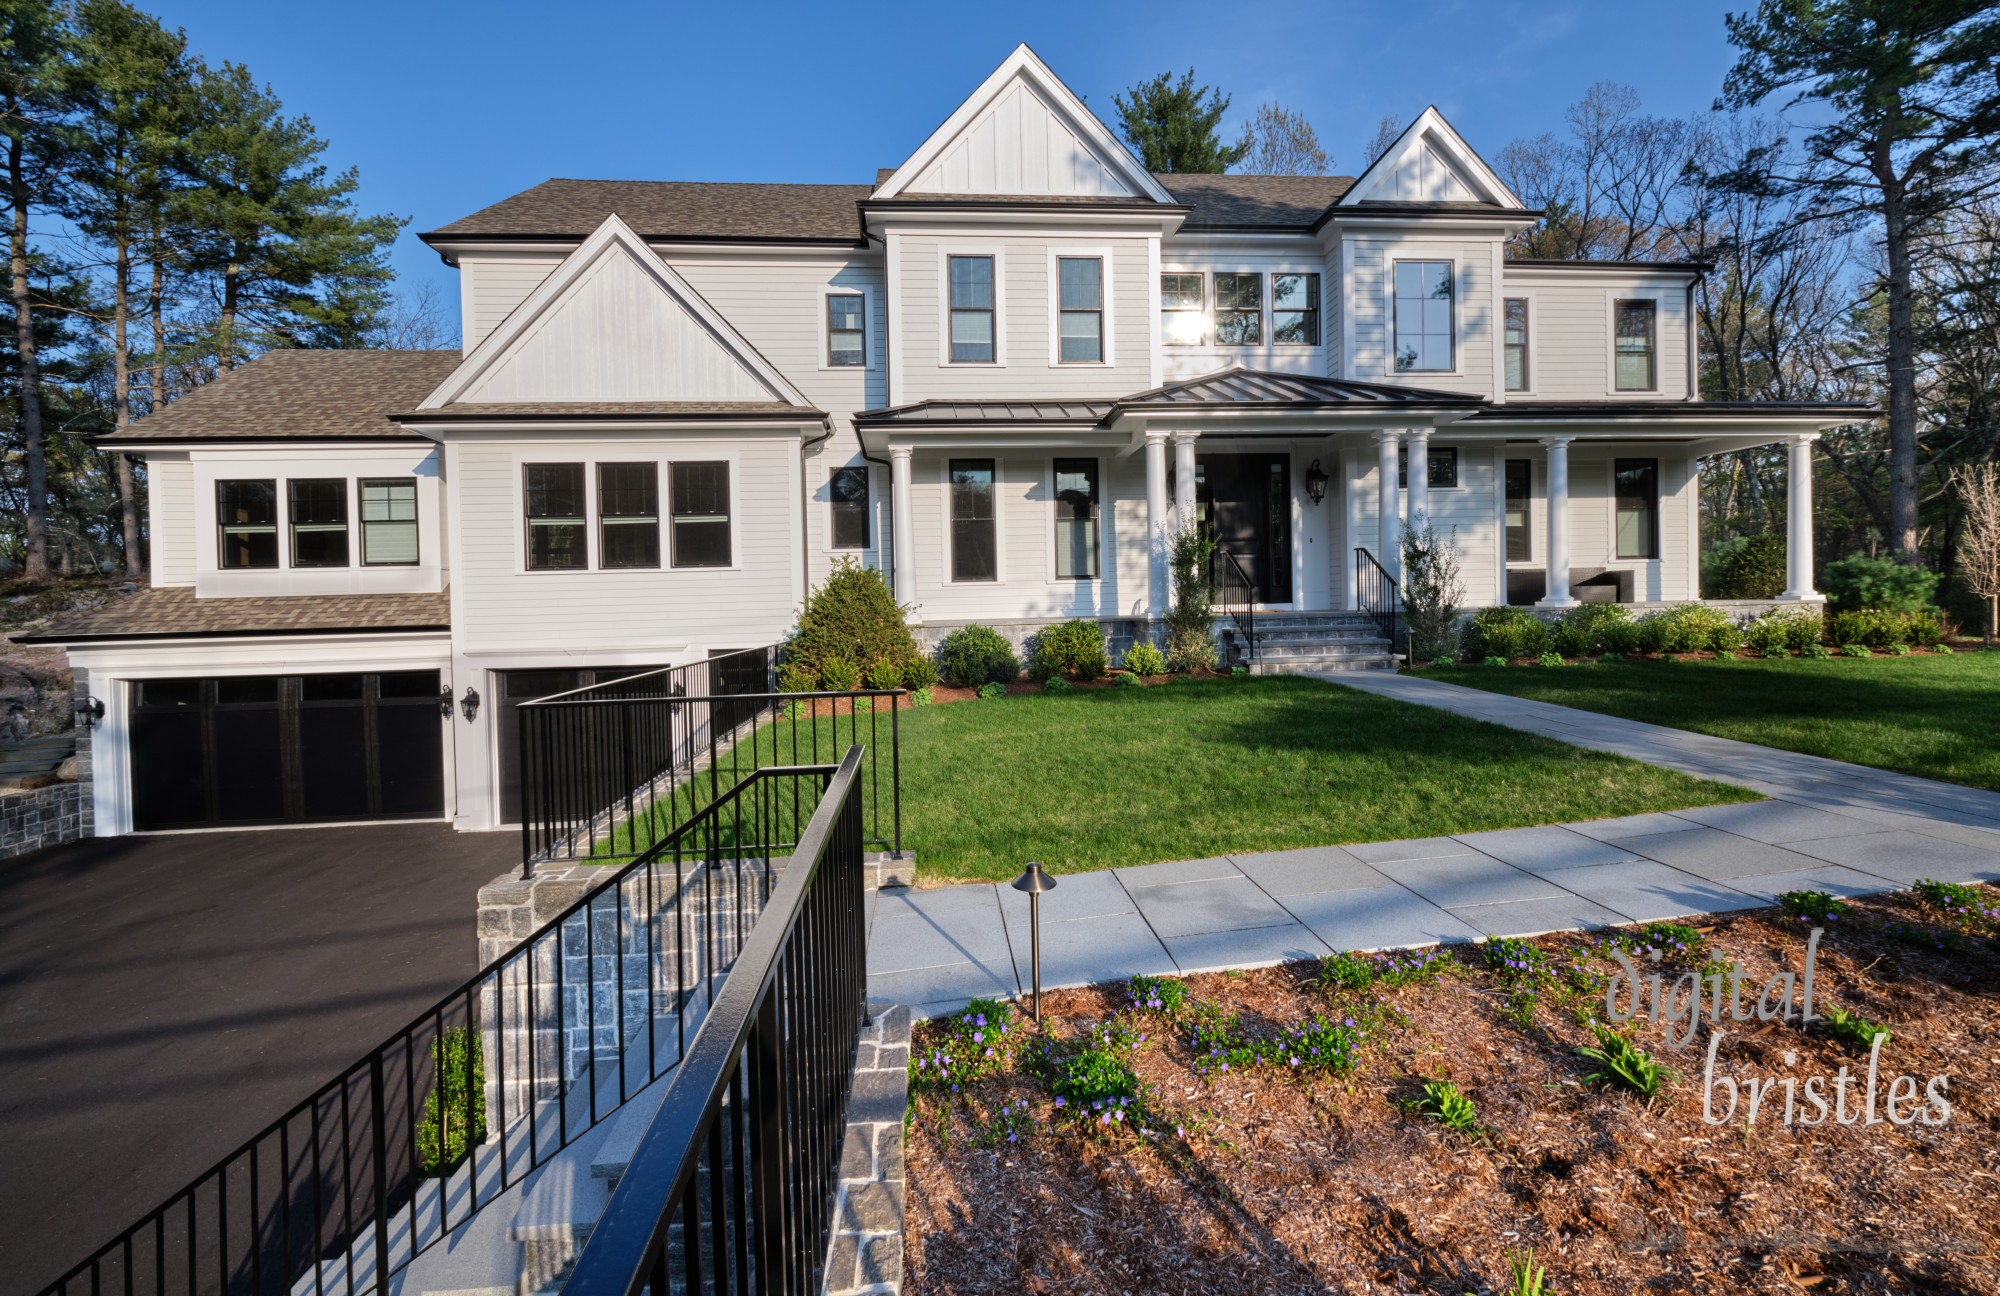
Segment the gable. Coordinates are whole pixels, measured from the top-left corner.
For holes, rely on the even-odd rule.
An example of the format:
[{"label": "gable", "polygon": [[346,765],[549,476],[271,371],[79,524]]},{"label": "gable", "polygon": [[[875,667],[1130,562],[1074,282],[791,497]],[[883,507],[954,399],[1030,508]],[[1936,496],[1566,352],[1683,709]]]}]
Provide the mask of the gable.
[{"label": "gable", "polygon": [[1433,107],[1429,108],[1360,176],[1338,205],[1349,206],[1364,202],[1451,203],[1482,203],[1519,210],[1524,205]]},{"label": "gable", "polygon": [[1375,195],[1379,200],[1423,202],[1473,202],[1481,200],[1462,176],[1426,142],[1408,152],[1384,178],[1381,190]]}]

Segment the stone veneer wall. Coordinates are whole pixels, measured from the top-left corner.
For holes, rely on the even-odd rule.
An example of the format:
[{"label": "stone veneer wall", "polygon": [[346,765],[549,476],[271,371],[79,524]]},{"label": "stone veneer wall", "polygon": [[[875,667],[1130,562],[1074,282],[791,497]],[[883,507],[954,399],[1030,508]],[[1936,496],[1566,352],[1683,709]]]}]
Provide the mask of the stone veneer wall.
[{"label": "stone veneer wall", "polygon": [[907,1110],[911,1012],[908,1006],[871,1005],[872,1022],[860,1030],[847,1128],[839,1165],[835,1216],[831,1230],[823,1291],[826,1296],[894,1296],[902,1288],[905,1203],[904,1117]]},{"label": "stone veneer wall", "polygon": [[32,790],[0,794],[0,859],[10,858],[89,835],[90,806],[87,786],[80,783],[63,783]]}]

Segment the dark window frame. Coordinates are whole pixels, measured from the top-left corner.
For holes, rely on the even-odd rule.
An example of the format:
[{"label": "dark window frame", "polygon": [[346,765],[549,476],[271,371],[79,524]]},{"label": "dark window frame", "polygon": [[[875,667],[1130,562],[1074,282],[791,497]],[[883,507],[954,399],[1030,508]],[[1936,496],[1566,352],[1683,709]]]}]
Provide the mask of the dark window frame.
[{"label": "dark window frame", "polygon": [[[1427,487],[1433,490],[1459,489],[1459,448],[1452,445],[1427,446]],[[1400,488],[1408,489],[1408,445],[1399,447],[1398,484]],[[1441,480],[1437,470],[1440,461],[1448,464],[1448,470]]]},{"label": "dark window frame", "polygon": [[[351,537],[352,523],[349,478],[286,478],[286,505],[289,536],[289,564],[293,569],[316,570],[348,568],[353,565]],[[311,488],[338,487],[338,519],[325,518],[301,521],[302,487],[310,495]],[[340,557],[338,561],[301,558],[300,535],[336,535],[340,536]]]},{"label": "dark window frame", "polygon": [[[1613,541],[1616,560],[1652,561],[1660,559],[1660,460],[1656,458],[1621,458],[1613,460]],[[1623,519],[1628,514],[1628,502],[1637,504],[1646,517],[1646,552],[1627,552]],[[1650,489],[1643,492],[1627,491],[1624,478],[1628,472],[1644,473]]]},{"label": "dark window frame", "polygon": [[[657,570],[661,566],[659,464],[652,460],[603,460],[594,462],[597,492],[598,570]],[[649,486],[641,490],[641,498],[650,493],[651,511],[621,511],[612,511],[606,504],[607,495],[624,495],[626,488],[616,484],[607,492],[607,475],[631,469],[644,470],[650,477]],[[613,559],[612,535],[621,531],[637,533],[646,528],[651,530],[651,560],[625,558]]]},{"label": "dark window frame", "polygon": [[[1411,258],[1393,260],[1391,264],[1389,290],[1390,297],[1391,367],[1394,373],[1458,373],[1456,291],[1456,261],[1449,259]],[[1401,270],[1404,266],[1443,267],[1446,272],[1444,282],[1447,289],[1446,332],[1447,353],[1445,366],[1422,365],[1422,347],[1416,353],[1416,358],[1409,363],[1404,363],[1401,339],[1404,332],[1401,312],[1404,300],[1419,302],[1436,297],[1434,293],[1405,298],[1400,289]],[[1420,326],[1416,331],[1417,337],[1426,339],[1433,336]]]},{"label": "dark window frame", "polygon": [[[830,368],[866,368],[868,364],[867,324],[868,318],[867,293],[855,290],[829,290],[824,294],[823,310],[826,333],[826,365]],[[850,300],[859,304],[859,322],[857,327],[835,327],[834,302]],[[852,336],[856,344],[857,359],[840,359],[841,352],[835,350],[835,339]]]},{"label": "dark window frame", "polygon": [[[277,478],[233,478],[215,480],[215,503],[218,544],[217,563],[220,570],[275,570],[281,567],[279,535]],[[263,486],[268,488],[269,521],[226,521],[230,489],[243,486]],[[230,543],[232,536],[247,540],[259,536],[269,536],[269,561],[253,561],[231,562]],[[247,543],[244,552],[250,556]]]},{"label": "dark window frame", "polygon": [[[732,463],[728,460],[688,460],[670,462],[668,477],[669,481],[670,563],[674,569],[726,569],[735,566],[733,535],[733,480]],[[721,473],[720,490],[721,513],[682,513],[683,496],[694,492],[694,483],[683,481],[683,474],[697,469],[719,469]],[[684,538],[683,529],[693,527],[715,527],[719,525],[723,537],[720,561],[703,561],[689,557],[686,552],[695,536],[689,534]]]},{"label": "dark window frame", "polygon": [[[590,569],[589,536],[588,464],[583,461],[539,461],[522,463],[522,504],[524,528],[523,568],[532,571],[582,571]],[[538,470],[565,469],[574,470],[576,510],[572,513],[537,512],[534,473]],[[538,529],[551,532],[560,528],[572,533],[578,561],[568,563],[536,562],[536,535]],[[545,495],[550,487],[545,483],[541,488]]]},{"label": "dark window frame", "polygon": [[[1531,299],[1527,297],[1507,297],[1503,299],[1502,322],[1502,369],[1503,389],[1508,392],[1527,392],[1533,389],[1531,338],[1533,311]],[[1518,342],[1513,339],[1514,328],[1509,314],[1517,304],[1520,309],[1521,323]],[[1509,364],[1518,353],[1519,383],[1510,380]]]},{"label": "dark window frame", "polygon": [[[1000,578],[997,514],[1000,477],[997,459],[993,458],[948,459],[946,466],[947,490],[947,533],[950,540],[950,579],[952,583],[997,583]],[[960,517],[961,488],[956,478],[961,472],[986,474],[984,494],[984,516]],[[987,538],[985,553],[991,560],[990,572],[982,575],[968,570],[966,554],[972,549],[961,540],[962,532],[976,527],[984,527]]]},{"label": "dark window frame", "polygon": [[[1103,365],[1107,363],[1105,256],[1099,255],[1059,256],[1055,258],[1056,319],[1055,360],[1058,365]],[[1064,265],[1071,263],[1095,263],[1097,270],[1095,307],[1070,306],[1065,299]],[[1088,316],[1094,319],[1096,354],[1094,358],[1069,358],[1063,354],[1068,337],[1064,329],[1066,320]]]},{"label": "dark window frame", "polygon": [[[1322,315],[1321,276],[1315,271],[1278,271],[1271,274],[1271,337],[1273,346],[1319,347],[1322,343],[1321,328]],[[1284,279],[1298,279],[1305,282],[1307,305],[1299,308],[1280,307],[1277,284]],[[1295,339],[1283,337],[1284,327],[1280,321],[1284,316],[1298,316],[1302,326],[1309,326],[1309,336]]]},{"label": "dark window frame", "polygon": [[[828,476],[828,494],[830,513],[829,549],[841,551],[865,551],[872,547],[872,478],[866,465],[846,465],[833,468]],[[844,498],[841,487],[836,484],[843,478],[852,481],[857,475],[861,483],[858,503],[850,495]],[[851,536],[843,540],[842,517],[848,518],[850,525],[857,520],[860,531],[858,541]]]},{"label": "dark window frame", "polygon": [[[1533,561],[1533,538],[1532,513],[1534,474],[1533,460],[1524,459],[1503,460],[1503,538],[1505,562],[1529,563]],[[1518,527],[1508,525],[1506,518],[1516,497],[1512,490],[1516,468],[1521,471],[1524,490],[1519,494],[1521,522]],[[1515,544],[1518,532],[1519,545]]]},{"label": "dark window frame", "polygon": [[[1064,457],[1052,460],[1052,480],[1054,508],[1054,524],[1052,531],[1055,548],[1054,572],[1056,580],[1086,582],[1101,580],[1101,464],[1097,458]],[[1065,560],[1064,523],[1086,523],[1089,540],[1088,572],[1064,572]],[[1079,515],[1060,487],[1065,473],[1087,476],[1088,486],[1083,515]]]},{"label": "dark window frame", "polygon": [[[415,477],[357,478],[356,496],[360,506],[361,543],[359,557],[361,565],[370,567],[421,566],[420,502]],[[374,560],[369,557],[370,546],[369,535],[373,528],[408,526],[412,537],[411,556],[408,560]],[[404,519],[391,517],[374,519],[368,517],[367,489],[373,486],[409,487],[410,492],[410,518]]]},{"label": "dark window frame", "polygon": [[[1213,293],[1212,325],[1214,344],[1219,347],[1254,347],[1266,345],[1265,326],[1265,273],[1261,271],[1217,271],[1212,275]],[[1249,316],[1255,324],[1254,336],[1245,338],[1225,338],[1225,318],[1239,321]],[[1225,305],[1225,287],[1234,291],[1229,300],[1240,302],[1244,299],[1236,282],[1245,280],[1255,283],[1254,305]]]},{"label": "dark window frame", "polygon": [[[1162,344],[1168,346],[1204,346],[1208,344],[1209,330],[1206,312],[1207,300],[1207,275],[1199,271],[1162,271],[1158,287]],[[1169,306],[1166,301],[1166,281],[1170,279],[1192,279],[1195,283],[1195,303],[1191,306]],[[1166,322],[1172,317],[1192,317],[1199,326],[1193,340],[1172,338]]]},{"label": "dark window frame", "polygon": [[[1621,298],[1613,300],[1612,315],[1612,386],[1614,392],[1659,392],[1659,301],[1653,298]],[[1646,319],[1643,353],[1646,365],[1646,382],[1642,385],[1627,385],[1623,379],[1621,361],[1626,355],[1639,353],[1627,351],[1624,344],[1628,335],[1624,330],[1624,317],[1628,308],[1635,309]]]},{"label": "dark window frame", "polygon": [[[945,263],[947,319],[945,357],[948,364],[995,365],[1000,363],[998,308],[999,287],[998,283],[999,265],[997,256],[990,253],[969,254],[947,253]],[[959,284],[952,270],[959,262],[972,263],[983,262],[987,269],[987,302],[983,305],[960,305],[958,297]],[[984,315],[987,325],[987,355],[983,357],[971,356],[961,358],[958,353],[959,343],[955,340],[956,322],[962,316],[970,317]],[[977,347],[978,343],[965,343],[969,347]]]}]

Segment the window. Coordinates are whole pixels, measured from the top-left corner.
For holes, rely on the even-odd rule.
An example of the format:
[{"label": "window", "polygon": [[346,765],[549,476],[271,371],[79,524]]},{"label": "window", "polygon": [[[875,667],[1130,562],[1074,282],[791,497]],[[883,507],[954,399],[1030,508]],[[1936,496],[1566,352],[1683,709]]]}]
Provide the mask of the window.
[{"label": "window", "polygon": [[994,261],[991,256],[950,256],[948,260],[949,290],[949,359],[955,363],[992,363],[996,361],[995,326]]},{"label": "window", "polygon": [[1530,383],[1528,332],[1529,304],[1526,298],[1509,298],[1504,300],[1504,344],[1505,390],[1515,392],[1528,390]]},{"label": "window", "polygon": [[1616,556],[1620,559],[1652,559],[1658,557],[1659,508],[1658,489],[1658,461],[1653,459],[1619,459],[1614,462],[1616,527]]},{"label": "window", "polygon": [[832,547],[836,549],[867,549],[870,542],[869,477],[867,468],[860,466],[836,468],[830,475],[828,492],[832,513]]},{"label": "window", "polygon": [[1394,368],[1399,372],[1447,372],[1454,369],[1453,298],[1453,275],[1451,262],[1433,261],[1397,261],[1394,267]]},{"label": "window", "polygon": [[1505,515],[1505,560],[1511,562],[1527,562],[1531,560],[1531,534],[1532,462],[1528,460],[1507,460],[1504,465]]},{"label": "window", "polygon": [[1312,273],[1274,274],[1272,281],[1272,333],[1274,342],[1281,344],[1316,346],[1320,344],[1320,324],[1319,275]]},{"label": "window", "polygon": [[1215,290],[1215,340],[1219,346],[1251,346],[1262,344],[1262,311],[1263,277],[1261,273],[1218,273],[1214,276]]},{"label": "window", "polygon": [[525,511],[527,522],[526,566],[532,570],[581,569],[587,567],[584,465],[580,463],[524,464]]},{"label": "window", "polygon": [[275,480],[217,481],[217,510],[220,567],[227,569],[273,568],[279,567]]},{"label": "window", "polygon": [[865,296],[857,293],[836,293],[826,296],[828,353],[827,364],[833,367],[865,367]]},{"label": "window", "polygon": [[1656,388],[1655,347],[1656,302],[1649,300],[1623,300],[1615,303],[1614,388],[1618,391],[1650,391]]},{"label": "window", "polygon": [[349,565],[348,540],[348,489],[346,479],[293,479],[287,481],[291,530],[291,565],[296,568],[323,567],[344,567]]},{"label": "window", "polygon": [[416,485],[415,478],[365,479],[360,481],[362,556],[363,565],[413,565],[419,562]]},{"label": "window", "polygon": [[599,566],[603,568],[657,568],[660,564],[660,543],[657,464],[649,463],[602,463],[598,464]]},{"label": "window", "polygon": [[1097,511],[1098,507],[1098,461],[1094,459],[1059,459],[1054,461],[1056,575],[1058,579],[1092,580],[1098,577]]},{"label": "window", "polygon": [[995,499],[995,460],[954,460],[948,464],[951,549],[951,577],[953,581],[993,581],[998,580]]},{"label": "window", "polygon": [[[1458,484],[1458,451],[1456,447],[1429,446],[1427,450],[1427,484],[1432,489],[1445,489],[1456,488]],[[1399,486],[1408,487],[1408,447],[1403,447],[1399,452]]]},{"label": "window", "polygon": [[1168,273],[1160,276],[1161,335],[1164,343],[1170,345],[1203,345],[1207,340],[1205,320],[1203,313],[1203,276],[1199,273]]},{"label": "window", "polygon": [[729,501],[729,465],[725,462],[693,462],[671,464],[672,566],[679,568],[708,566],[725,567],[732,564]]},{"label": "window", "polygon": [[1065,258],[1058,258],[1059,304],[1058,334],[1059,342],[1058,360],[1063,363],[1101,363],[1104,358],[1103,333],[1103,261],[1098,258]]}]

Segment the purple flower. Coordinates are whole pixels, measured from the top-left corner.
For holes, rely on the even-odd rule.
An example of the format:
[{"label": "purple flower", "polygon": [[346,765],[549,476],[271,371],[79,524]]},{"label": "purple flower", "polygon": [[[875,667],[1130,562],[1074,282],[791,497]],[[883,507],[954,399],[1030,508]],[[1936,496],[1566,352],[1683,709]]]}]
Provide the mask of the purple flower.
[{"label": "purple flower", "polygon": [[1066,1106],[1066,1099],[1059,1095],[1054,1100],[1054,1105],[1057,1109]]}]

